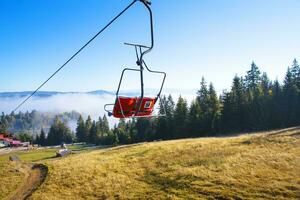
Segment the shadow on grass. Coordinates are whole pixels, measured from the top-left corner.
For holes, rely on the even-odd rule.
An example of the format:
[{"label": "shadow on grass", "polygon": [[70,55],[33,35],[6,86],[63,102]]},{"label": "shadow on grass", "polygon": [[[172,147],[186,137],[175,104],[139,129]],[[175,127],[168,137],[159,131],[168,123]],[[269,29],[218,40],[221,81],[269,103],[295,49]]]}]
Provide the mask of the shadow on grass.
[{"label": "shadow on grass", "polygon": [[[192,199],[197,198],[204,197],[208,199],[218,199],[222,200],[229,199],[243,199],[237,195],[232,195],[232,194],[227,197],[222,194],[219,191],[211,192],[212,188],[220,185],[216,185],[198,177],[193,175],[177,175],[173,177],[169,176],[165,176],[160,173],[153,171],[147,171],[145,175],[142,180],[148,184],[152,187],[157,191],[163,191],[165,194],[172,195],[182,198]],[[196,182],[200,181],[207,182],[206,189],[201,189],[200,186],[198,187],[195,186]],[[211,188],[207,190],[207,186],[210,186]]]}]

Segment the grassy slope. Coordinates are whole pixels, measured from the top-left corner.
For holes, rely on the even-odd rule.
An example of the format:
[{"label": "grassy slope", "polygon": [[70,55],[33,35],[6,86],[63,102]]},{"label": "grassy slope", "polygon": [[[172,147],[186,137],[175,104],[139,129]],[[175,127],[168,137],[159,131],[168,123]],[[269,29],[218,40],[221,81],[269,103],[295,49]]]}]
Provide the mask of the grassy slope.
[{"label": "grassy slope", "polygon": [[219,198],[224,197],[238,199],[276,198],[289,198],[300,199],[300,144],[299,129],[286,132],[266,135],[261,134],[228,138],[215,138],[193,139],[148,143],[139,145],[86,152],[64,158],[45,161],[49,168],[49,173],[44,183],[33,195],[30,199],[98,199],[113,198],[128,199],[136,198],[159,199],[178,199]]},{"label": "grassy slope", "polygon": [[54,156],[57,149],[47,149],[43,150],[31,150],[27,152],[16,152],[0,156],[0,199],[4,199],[3,198],[8,196],[11,192],[15,191],[17,188],[21,183],[24,177],[23,167],[22,164],[18,163],[13,163],[8,161],[10,155],[15,155],[19,156],[21,160],[31,162],[40,160],[50,158]]},{"label": "grassy slope", "polygon": [[12,191],[16,190],[20,183],[22,182],[23,174],[18,170],[19,166],[17,166],[14,164],[10,163],[6,163],[0,162],[0,199],[4,199],[3,198],[8,196]]},{"label": "grassy slope", "polygon": [[[13,152],[8,154],[2,155],[0,155],[0,199],[2,199],[7,196],[11,193],[16,190],[16,189],[21,183],[24,177],[24,168],[22,164],[9,162],[9,156],[13,155],[17,155],[22,161],[30,162],[34,162],[49,159],[54,157],[58,148],[52,148],[50,149],[33,150],[18,152]],[[75,150],[79,151],[85,147],[81,146],[70,146],[69,149]]]}]

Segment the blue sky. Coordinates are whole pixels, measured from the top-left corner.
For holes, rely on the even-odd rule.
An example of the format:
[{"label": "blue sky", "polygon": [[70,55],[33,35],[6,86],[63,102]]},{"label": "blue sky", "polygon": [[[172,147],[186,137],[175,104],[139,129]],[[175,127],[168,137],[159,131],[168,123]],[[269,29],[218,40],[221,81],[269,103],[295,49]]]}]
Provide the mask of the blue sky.
[{"label": "blue sky", "polygon": [[[155,48],[145,59],[152,68],[168,72],[166,87],[179,89],[198,88],[202,76],[213,83],[219,92],[223,89],[229,88],[235,74],[244,75],[253,61],[273,79],[282,79],[287,68],[295,57],[300,59],[300,27],[299,23],[300,15],[300,1],[296,0],[192,0],[152,0],[155,28]],[[33,90],[52,73],[83,44],[115,15],[132,1],[129,0],[0,0],[0,91],[16,91]],[[122,42],[138,42],[147,43],[149,26],[147,13],[139,2],[100,37],[95,40],[92,44],[45,86],[42,90],[71,91],[88,91],[100,89],[115,90],[118,82],[121,71],[125,66],[134,67],[135,63],[135,55],[131,48],[124,46]],[[149,78],[148,87],[156,87],[156,79]],[[132,82],[126,84],[126,89],[133,89],[139,85]],[[139,77],[131,76],[132,80]]]}]

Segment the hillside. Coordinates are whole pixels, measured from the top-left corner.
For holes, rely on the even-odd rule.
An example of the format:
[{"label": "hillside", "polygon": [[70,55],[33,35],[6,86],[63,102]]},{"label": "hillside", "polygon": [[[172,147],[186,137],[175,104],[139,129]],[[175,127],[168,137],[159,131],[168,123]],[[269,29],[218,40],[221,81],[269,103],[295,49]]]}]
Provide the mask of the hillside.
[{"label": "hillside", "polygon": [[[224,199],[255,199],[259,198],[268,199],[274,198],[279,199],[299,199],[300,195],[300,128],[292,128],[283,130],[223,138],[206,138],[164,141],[86,151],[61,159],[47,159],[41,162],[47,165],[49,171],[45,181],[38,190],[34,192],[30,199],[114,199],[134,199],[138,198],[153,199],[197,199],[201,198]],[[9,176],[17,176],[10,172]]]}]

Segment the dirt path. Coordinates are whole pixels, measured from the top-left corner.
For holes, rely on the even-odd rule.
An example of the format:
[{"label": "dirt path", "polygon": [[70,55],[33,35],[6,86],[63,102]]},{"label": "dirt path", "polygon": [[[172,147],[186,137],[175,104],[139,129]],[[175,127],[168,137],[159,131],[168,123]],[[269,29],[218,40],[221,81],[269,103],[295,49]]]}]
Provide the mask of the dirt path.
[{"label": "dirt path", "polygon": [[26,199],[42,184],[45,179],[48,172],[48,168],[44,165],[40,164],[30,164],[22,163],[20,169],[21,172],[25,174],[24,178],[21,184],[18,189],[7,198],[9,200],[19,200]]}]

